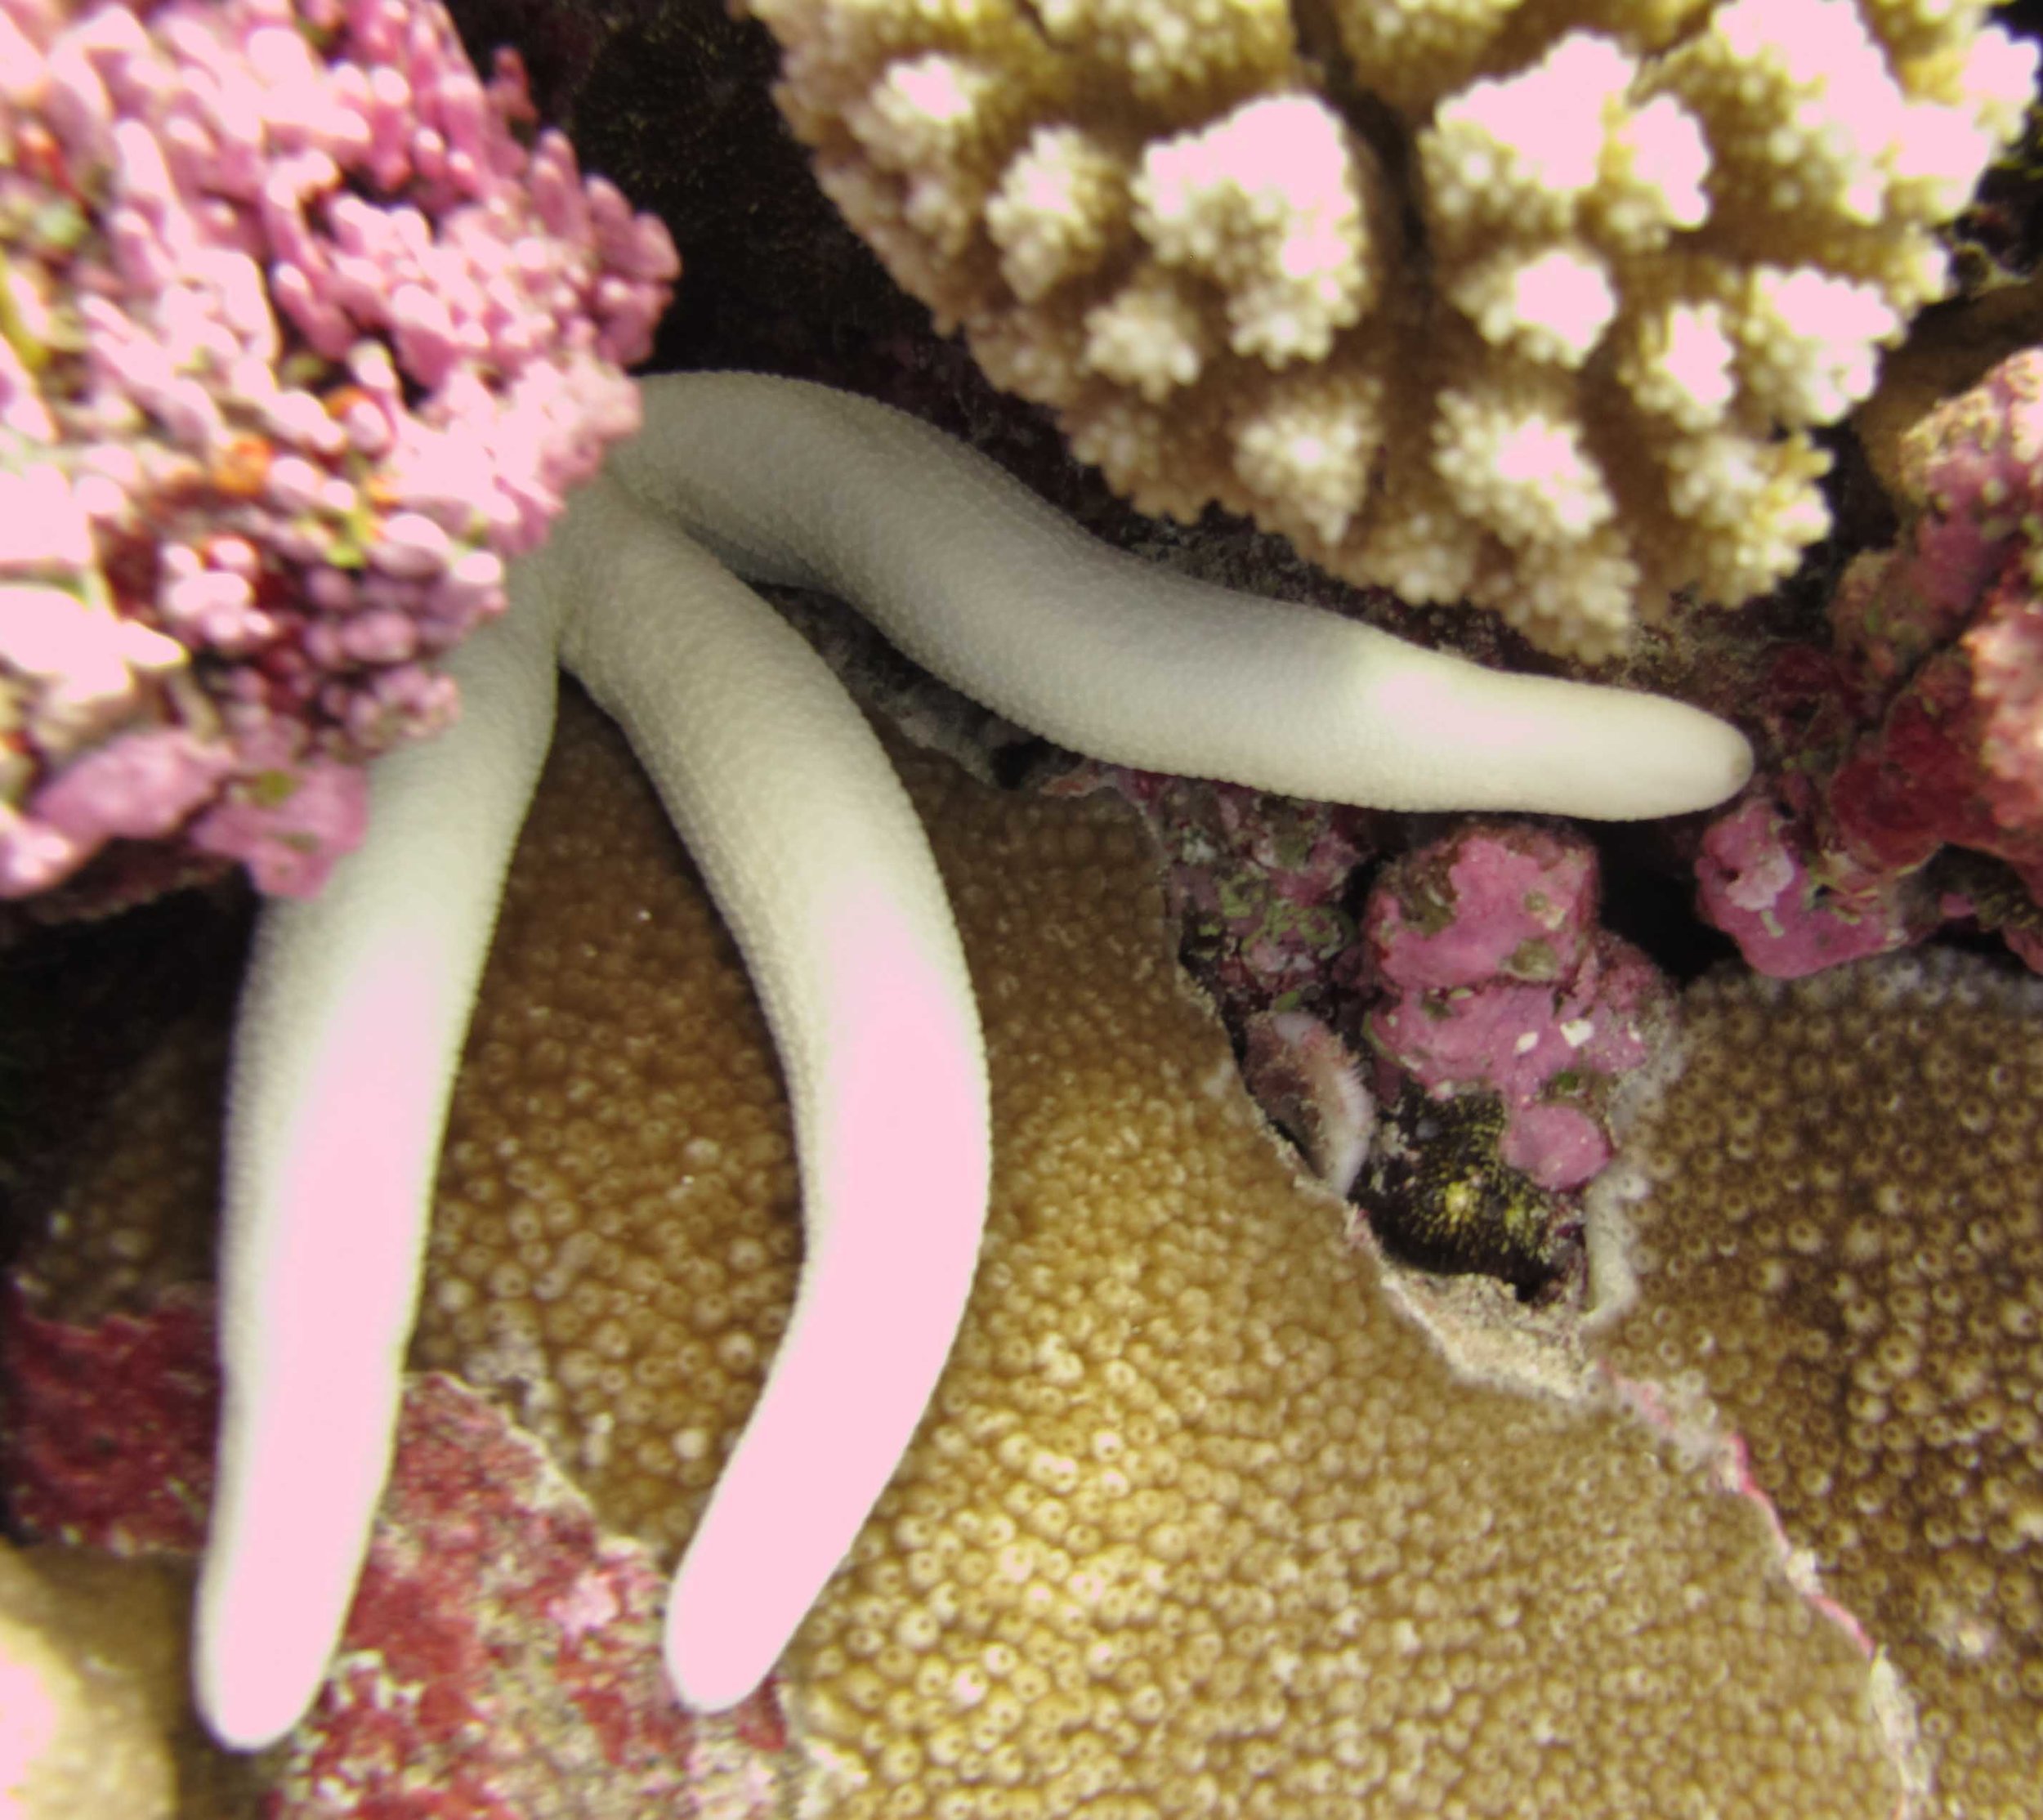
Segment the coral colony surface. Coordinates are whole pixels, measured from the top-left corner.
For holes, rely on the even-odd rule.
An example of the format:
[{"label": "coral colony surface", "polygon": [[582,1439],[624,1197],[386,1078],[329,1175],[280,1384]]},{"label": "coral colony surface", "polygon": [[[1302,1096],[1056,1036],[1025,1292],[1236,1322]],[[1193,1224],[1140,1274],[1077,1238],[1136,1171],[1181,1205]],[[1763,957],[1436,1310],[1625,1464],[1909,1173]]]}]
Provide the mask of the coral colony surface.
[{"label": "coral colony surface", "polygon": [[[1383,1295],[1336,1202],[1299,1188],[1234,1080],[1225,1039],[1173,966],[1149,846],[1121,808],[1099,802],[1050,805],[971,785],[927,758],[902,761],[957,908],[986,1017],[997,1162],[979,1281],[930,1420],[753,1715],[754,1764],[798,1810],[842,1815],[1267,1813],[1275,1820],[1451,1812],[1617,1817],[1676,1813],[1702,1791],[1728,1813],[1882,1817],[1901,1786],[1889,1759],[1863,1644],[1795,1587],[1760,1510],[1703,1475],[1598,1394],[1578,1359],[1569,1400],[1460,1381]],[[600,1518],[667,1556],[709,1496],[786,1321],[798,1232],[787,1113],[757,1008],[657,805],[584,706],[564,715],[550,776],[528,826],[492,952],[440,1174],[414,1363],[464,1377],[527,1424],[593,1500]],[[644,1590],[592,1565],[580,1523],[534,1540],[530,1592],[512,1590],[513,1563],[458,1592],[421,1562],[414,1524],[485,1521],[471,1486],[477,1467],[398,1488],[331,1681],[281,1752],[275,1813],[432,1813],[391,1739],[450,1763],[467,1730],[471,1812],[520,1811],[480,1712],[506,1719],[541,1697],[563,1725],[553,1760],[665,1706],[649,1634],[639,1643],[650,1681],[619,1681],[608,1705],[577,1687],[604,1633],[589,1614],[641,1624]],[[107,1305],[104,1266],[129,1287],[91,1330],[132,1336],[168,1318],[158,1286],[188,1273],[216,1192],[203,1108],[217,1102],[189,1038],[123,1084],[70,1174],[60,1208],[72,1243],[38,1250],[28,1293],[78,1351],[31,1395],[71,1412],[34,1429],[23,1478],[41,1522],[62,1530],[118,1464],[89,1443],[120,1416],[79,1387],[113,1382],[111,1347],[78,1331]],[[414,1380],[407,1424],[444,1401],[441,1379]],[[163,1464],[203,1484],[203,1453]],[[701,1748],[691,1717],[667,1764]]]},{"label": "coral colony surface", "polygon": [[[1571,669],[1618,656],[1669,696],[1482,667],[1337,615],[1205,586],[1198,533],[1158,539],[1182,574],[1098,547],[969,450],[870,400],[758,375],[631,379],[679,270],[671,237],[538,123],[515,51],[485,77],[427,0],[0,0],[0,1813],[37,1820],[537,1820],[552,1814],[972,1820],[1722,1816],[2043,1820],[2043,348],[1980,359],[1876,450],[1877,506],[1840,426],[1948,275],[1944,228],[2023,126],[2038,56],[1973,0],[747,0],[781,51],[780,103],[825,188],[895,277],[1139,508],[1190,521],[1216,501],[1410,606],[1472,600]],[[916,726],[963,725],[951,689],[1009,722],[1000,789],[868,726],[853,637],[823,663],[736,576],[834,594],[937,678],[889,684]],[[1398,608],[1397,625],[1525,656],[1518,638]],[[248,886],[266,902],[238,1010]]]},{"label": "coral colony surface", "polygon": [[1618,1370],[1669,1386],[1683,1424],[1740,1436],[1741,1469],[1773,1499],[1787,1534],[1820,1563],[1824,1589],[1888,1651],[1918,1708],[1920,1772],[1933,1778],[1937,1811],[1954,1815],[2034,1813],[2043,1799],[2043,984],[1959,953],[1929,951],[1840,967],[1790,986],[1728,971],[1710,977],[1688,996],[1688,1070],[1632,1145],[1639,1306],[1616,1326],[1606,1352]]}]

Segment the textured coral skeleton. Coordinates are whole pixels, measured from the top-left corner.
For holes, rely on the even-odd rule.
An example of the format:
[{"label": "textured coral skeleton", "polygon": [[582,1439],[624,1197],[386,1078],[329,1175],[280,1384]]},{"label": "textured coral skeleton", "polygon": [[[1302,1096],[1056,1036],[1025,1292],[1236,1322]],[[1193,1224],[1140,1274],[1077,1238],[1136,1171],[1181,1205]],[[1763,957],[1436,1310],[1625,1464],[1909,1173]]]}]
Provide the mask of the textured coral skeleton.
[{"label": "textured coral skeleton", "polygon": [[751,0],[785,49],[781,102],[827,190],[901,283],[964,333],[995,383],[1054,408],[1075,449],[1143,509],[1191,517],[1213,500],[1283,532],[1322,566],[1415,601],[1474,598],[1553,650],[1607,656],[1678,588],[1734,605],[1783,579],[1830,524],[1811,427],[1835,421],[1871,388],[1880,353],[1946,285],[1945,257],[1930,228],[1962,208],[1987,162],[2018,129],[2036,66],[2034,48],[1987,24],[1981,0],[1587,0],[1534,6],[1343,0],[1301,14],[1267,0],[922,6],[914,0]]},{"label": "textured coral skeleton", "polygon": [[2043,1222],[2036,1105],[2043,1088],[2043,984],[1974,955],[1933,950],[1855,962],[1790,984],[1722,971],[1688,995],[1688,1069],[1625,1151],[1642,1272],[1637,1305],[1603,1344],[1619,1368],[1665,1383],[1685,1423],[1738,1433],[1751,1478],[1771,1488],[1790,1541],[1810,1552],[1826,1594],[1852,1610],[1891,1654],[1920,1711],[1916,1775],[1927,1813],[1949,1817],[2032,1811],[2043,1763]]},{"label": "textured coral skeleton", "polygon": [[1167,575],[1092,542],[986,462],[902,414],[818,387],[751,376],[699,375],[648,382],[646,425],[513,577],[514,611],[452,660],[469,712],[440,743],[385,761],[367,842],[316,902],[271,907],[248,987],[235,1068],[221,1286],[226,1395],[214,1524],[200,1595],[201,1698],[223,1737],[255,1744],[285,1731],[312,1697],[343,1620],[387,1466],[446,1096],[509,855],[546,744],[557,660],[624,723],[740,940],[775,1032],[795,1111],[808,1253],[790,1336],[677,1574],[667,1634],[669,1666],[686,1698],[720,1707],[759,1681],[847,1549],[921,1418],[968,1294],[984,1205],[986,1119],[977,1013],[941,885],[911,810],[857,709],[798,638],[726,570],[839,593],[936,673],[1022,723],[1105,757],[1314,795],[1410,808],[1477,805],[1621,816],[1672,813],[1721,800],[1748,771],[1743,738],[1708,714],[1661,697],[1482,670],[1328,614],[1247,598]]},{"label": "textured coral skeleton", "polygon": [[[458,1788],[476,1813],[529,1812],[519,1793],[615,1796],[619,1813],[668,1811],[674,1755],[634,1760],[614,1738],[666,1735],[688,1751],[684,1812],[874,1820],[902,1810],[1051,1820],[1087,1810],[1321,1820],[1458,1809],[1487,1820],[1638,1820],[1703,1791],[1726,1813],[1893,1820],[1895,1791],[1863,1647],[1799,1596],[1751,1505],[1720,1494],[1559,1358],[1540,1395],[1466,1381],[1411,1323],[1330,1196],[1301,1187],[1237,1085],[1223,1034],[1180,985],[1150,844],[1120,807],[990,790],[896,740],[890,747],[938,858],[981,998],[995,1122],[995,1174],[980,1280],[929,1419],[753,1713],[778,1797],[748,1802],[704,1773],[704,1722],[659,1706],[655,1592],[642,1567],[686,1541],[786,1326],[800,1245],[789,1110],[744,969],[615,729],[570,698],[508,884],[444,1156],[398,1481],[333,1679],[306,1725],[250,1769],[271,1777],[273,1820],[444,1820]],[[145,1340],[173,1310],[158,1291],[203,1269],[213,1196],[222,1024],[217,1013],[109,1090],[72,1151],[60,1226],[29,1263],[48,1315],[80,1322],[66,1366],[29,1375],[38,1522],[103,1514],[113,1482],[154,1490],[110,1438],[152,1385],[111,1366],[123,1329]],[[512,1584],[530,1562],[534,1594],[587,1583],[588,1526],[556,1532],[558,1500],[504,1499],[504,1455],[537,1451],[514,1431],[461,1463],[417,1433],[450,1371],[534,1433],[632,1546],[583,1598],[532,1597]],[[538,1719],[610,1659],[615,1697],[507,1746],[498,1712]],[[586,1633],[597,1585],[628,1576],[616,1637]],[[585,1782],[548,1777],[577,1744],[603,1751]],[[166,1464],[188,1491],[204,1483],[197,1447]],[[190,1545],[194,1500],[154,1506]],[[488,1585],[466,1592],[458,1570],[480,1554]],[[491,1545],[504,1503],[517,1546]]]}]

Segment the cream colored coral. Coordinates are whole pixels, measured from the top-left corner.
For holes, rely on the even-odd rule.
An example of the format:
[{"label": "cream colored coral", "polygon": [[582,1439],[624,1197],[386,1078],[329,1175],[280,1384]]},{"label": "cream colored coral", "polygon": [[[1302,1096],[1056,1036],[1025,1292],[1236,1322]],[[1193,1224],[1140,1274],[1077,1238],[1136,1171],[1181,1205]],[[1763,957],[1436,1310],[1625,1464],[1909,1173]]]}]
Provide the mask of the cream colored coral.
[{"label": "cream colored coral", "polygon": [[182,1596],[161,1567],[53,1547],[20,1550],[0,1539],[0,1813],[10,1820],[167,1820],[177,1809],[177,1779],[170,1739],[182,1714]]},{"label": "cream colored coral", "polygon": [[1134,226],[1162,266],[1213,286],[1226,300],[1228,348],[1274,368],[1325,357],[1336,330],[1351,326],[1373,302],[1381,279],[1363,225],[1361,196],[1337,119],[1323,104],[1306,96],[1267,97],[1246,104],[1202,132],[1151,145],[1133,183]]},{"label": "cream colored coral", "polygon": [[1864,963],[1790,985],[1726,975],[1694,988],[1686,1002],[1688,1071],[1628,1152],[1652,1184],[1634,1217],[1643,1255],[1643,1304],[1616,1328],[1609,1354],[1626,1372],[1660,1380],[1743,1437],[1758,1485],[1777,1505],[1793,1545],[1813,1550],[1825,1585],[1889,1652],[1916,1701],[1934,1798],[1925,1811],[1948,1819],[2035,1812],[2043,1753],[2043,986],[1963,955],[1933,954]]},{"label": "cream colored coral", "polygon": [[1828,526],[1812,427],[1835,420],[1871,390],[1880,354],[1946,284],[1933,225],[1961,208],[1985,163],[2019,129],[2036,58],[1962,0],[1334,0],[1308,43],[1268,0],[751,0],[786,47],[782,100],[829,191],[906,285],[966,333],[995,380],[1057,409],[1077,451],[1146,509],[1189,516],[1214,500],[1285,532],[1334,571],[1423,599],[1472,594],[1548,646],[1592,658],[1610,654],[1679,587],[1733,604],[1781,580]]}]

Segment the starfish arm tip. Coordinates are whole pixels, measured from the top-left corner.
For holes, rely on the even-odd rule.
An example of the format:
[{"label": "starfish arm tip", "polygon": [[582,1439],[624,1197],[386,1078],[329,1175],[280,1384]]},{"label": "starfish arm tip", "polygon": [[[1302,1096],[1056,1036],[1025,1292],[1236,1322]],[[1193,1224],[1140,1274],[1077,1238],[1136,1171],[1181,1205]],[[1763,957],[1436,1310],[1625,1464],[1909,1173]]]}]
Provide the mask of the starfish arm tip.
[{"label": "starfish arm tip", "polygon": [[194,1701],[199,1716],[215,1740],[229,1750],[247,1752],[264,1749],[285,1737],[309,1711],[324,1679],[353,1581],[322,1589],[291,1563],[288,1574],[231,1546],[211,1551],[202,1572],[194,1621],[192,1652]]},{"label": "starfish arm tip", "polygon": [[779,1654],[779,1646],[766,1646],[745,1630],[719,1630],[695,1619],[678,1596],[670,1605],[664,1641],[664,1657],[669,1683],[681,1704],[691,1711],[705,1714],[722,1713],[739,1705],[763,1684]]},{"label": "starfish arm tip", "polygon": [[1489,669],[1444,653],[1416,649],[1371,632],[1376,662],[1361,697],[1355,768],[1375,774],[1375,791],[1341,797],[1401,808],[1531,812],[1610,821],[1651,819],[1709,808],[1737,792],[1752,772],[1753,754],[1746,736],[1728,722],[1679,699],[1608,685]]},{"label": "starfish arm tip", "polygon": [[346,1618],[388,1470],[445,1108],[512,845],[550,736],[554,636],[543,611],[527,611],[518,625],[488,628],[451,662],[472,711],[435,746],[396,753],[378,769],[369,834],[316,900],[266,907],[237,1013],[226,1150],[219,1319],[223,1392],[217,1475],[194,1634],[194,1668],[201,1715],[223,1744],[258,1749],[289,1731],[315,1698]]},{"label": "starfish arm tip", "polygon": [[1686,701],[1643,692],[1592,686],[1597,695],[1584,736],[1585,761],[1577,789],[1581,800],[1575,812],[1594,820],[1647,819],[1710,809],[1741,790],[1753,773],[1755,761],[1749,740],[1735,725]]},{"label": "starfish arm tip", "polygon": [[1609,819],[1648,818],[1705,807],[1736,790],[1750,761],[1736,731],[1687,704],[1633,691],[1491,670],[1319,609],[1241,594],[1165,570],[1089,539],[1020,483],[966,445],[886,405],[809,383],[754,373],[668,374],[643,385],[645,429],[612,454],[610,471],[626,490],[683,523],[740,574],[825,588],[852,602],[917,662],[1011,719],[1078,751],[1138,768],[1211,777],[1292,795],[1405,810],[1524,810]]},{"label": "starfish arm tip", "polygon": [[286,1737],[308,1712],[319,1684],[316,1678],[309,1688],[284,1682],[267,1664],[252,1666],[235,1661],[202,1662],[194,1667],[199,1713],[210,1734],[220,1746],[229,1751],[250,1754],[266,1749]]},{"label": "starfish arm tip", "polygon": [[599,482],[578,496],[552,547],[581,603],[563,644],[563,660],[625,728],[738,941],[782,1058],[801,1164],[805,1259],[789,1331],[676,1573],[665,1627],[668,1678],[685,1704],[709,1711],[734,1705],[762,1682],[843,1561],[906,1449],[931,1397],[969,1291],[985,1214],[990,1145],[984,1051],[968,974],[935,861],[914,810],[883,748],[822,662],[756,596],[624,487]]}]

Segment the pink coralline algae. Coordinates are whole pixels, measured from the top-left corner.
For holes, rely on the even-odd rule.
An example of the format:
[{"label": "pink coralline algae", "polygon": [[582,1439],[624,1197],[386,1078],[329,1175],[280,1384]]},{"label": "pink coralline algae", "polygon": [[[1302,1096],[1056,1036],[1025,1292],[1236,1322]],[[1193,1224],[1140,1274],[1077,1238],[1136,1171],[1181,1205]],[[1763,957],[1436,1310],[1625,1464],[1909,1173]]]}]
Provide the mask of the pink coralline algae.
[{"label": "pink coralline algae", "polygon": [[[1785,977],[1914,941],[1948,916],[1973,916],[1996,927],[2033,967],[2043,961],[2043,348],[2006,360],[1971,391],[1933,409],[1903,438],[1901,457],[1904,530],[1894,548],[1856,558],[1831,603],[1832,649],[1793,646],[1775,655],[1759,693],[1762,738],[1773,759],[1755,791],[1720,817],[1705,837],[1700,875],[1704,914],[1734,937],[1756,969]],[[2000,863],[1998,891],[1983,891],[1978,866],[1956,880],[1938,873],[1953,848]]]},{"label": "pink coralline algae", "polygon": [[1818,850],[1804,825],[1768,794],[1750,797],[1710,825],[1703,837],[1697,869],[1700,905],[1707,920],[1736,940],[1747,962],[1760,973],[1795,978],[1823,968],[1909,946],[1936,927],[1940,919],[1935,901],[1908,877],[1880,872],[1840,852]]},{"label": "pink coralline algae", "polygon": [[688,1812],[731,1820],[764,1820],[780,1807],[776,1757],[785,1735],[770,1686],[723,1721],[695,1719],[674,1702],[659,1650],[668,1581],[644,1545],[603,1536],[586,1499],[492,1405],[449,1378],[428,1375],[409,1388],[399,1433],[398,1462],[334,1670],[312,1713],[288,1742],[270,1806],[274,1820],[521,1820],[537,1813]]},{"label": "pink coralline algae", "polygon": [[1180,929],[1181,958],[1237,1030],[1261,1012],[1300,1010],[1329,1017],[1337,993],[1330,965],[1353,940],[1352,919],[1342,903],[1355,867],[1375,849],[1372,811],[1273,795],[1235,785],[1165,775],[1089,760],[1049,788],[1053,795],[1078,795],[1106,789],[1138,808],[1163,850],[1172,914]]},{"label": "pink coralline algae", "polygon": [[[281,1746],[262,1809],[267,1820],[526,1820],[534,1814],[688,1813],[708,1820],[764,1820],[784,1809],[787,1732],[771,1684],[729,1715],[691,1717],[674,1703],[659,1650],[667,1576],[645,1545],[609,1534],[534,1440],[472,1390],[430,1374],[408,1383],[391,1479],[333,1670],[311,1714]],[[5,1487],[16,1515],[38,1534],[132,1553],[189,1554],[198,1546],[211,1483],[212,1420],[218,1389],[209,1296],[174,1291],[148,1312],[77,1328],[34,1314],[14,1295],[0,1329],[11,1413]]]},{"label": "pink coralline algae", "polygon": [[1473,1093],[1493,1095],[1504,1114],[1497,1151],[1501,1160],[1546,1190],[1570,1191],[1588,1182],[1610,1160],[1610,1099],[1619,1081],[1653,1057],[1671,1018],[1672,995],[1646,956],[1598,924],[1598,870],[1594,849],[1578,836],[1534,825],[1476,822],[1393,863],[1371,890],[1363,922],[1369,973],[1382,997],[1365,1022],[1377,1051],[1437,1102]]},{"label": "pink coralline algae", "polygon": [[[1349,908],[1359,867],[1398,834],[1396,817],[1104,764],[1086,764],[1057,782],[1056,794],[1108,788],[1137,806],[1164,850],[1171,910],[1180,927],[1181,956],[1234,1032],[1248,1084],[1267,1114],[1295,1139],[1313,1172],[1343,1194],[1353,1191],[1383,1107],[1398,1102],[1401,1071],[1435,1101],[1478,1092],[1495,1097],[1505,1114],[1496,1155],[1540,1190],[1571,1191],[1594,1176],[1612,1153],[1607,1111],[1613,1083],[1649,1058],[1670,1014],[1665,986],[1643,955],[1598,927],[1597,861],[1586,842],[1532,825],[1477,823],[1389,865],[1372,893],[1359,938]],[[1357,1058],[1358,1030],[1377,1053],[1375,1067]]]},{"label": "pink coralline algae", "polygon": [[210,865],[240,861],[265,892],[309,894],[362,831],[366,761],[447,722],[457,691],[434,660],[504,606],[505,561],[538,543],[570,489],[637,420],[637,394],[620,369],[645,356],[679,265],[667,233],[601,179],[583,180],[565,138],[531,125],[523,69],[505,53],[486,84],[469,64],[441,7],[411,0],[0,0],[0,897],[26,897],[65,880],[110,841],[154,842]]},{"label": "pink coralline algae", "polygon": [[172,1290],[145,1318],[117,1314],[88,1330],[37,1313],[11,1285],[0,1299],[0,1381],[6,1386],[8,1421],[0,1442],[6,1507],[40,1540],[59,1540],[121,1554],[195,1551],[202,1541],[204,1510],[210,1497],[219,1390],[209,1291]]}]

